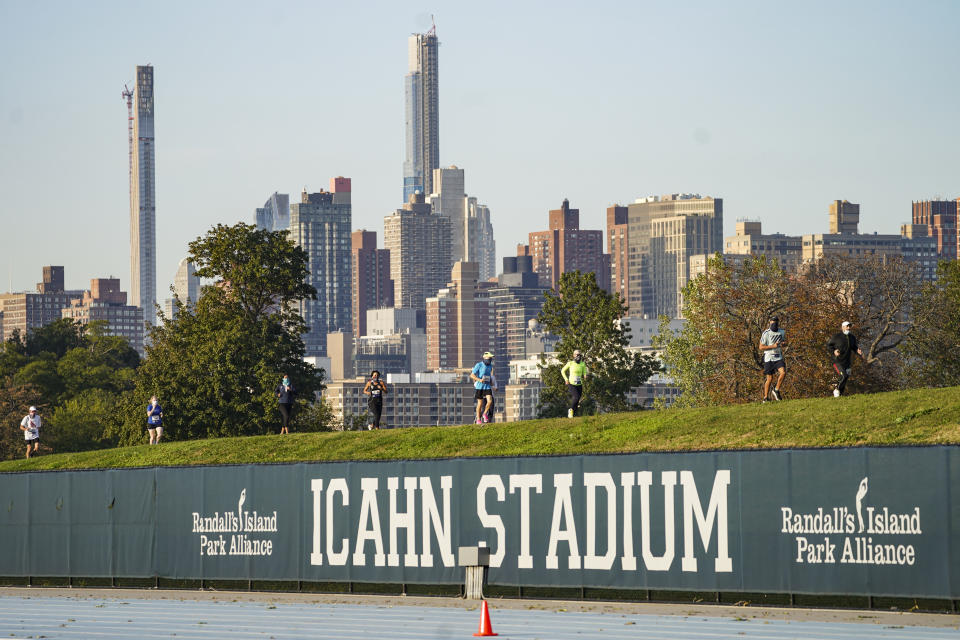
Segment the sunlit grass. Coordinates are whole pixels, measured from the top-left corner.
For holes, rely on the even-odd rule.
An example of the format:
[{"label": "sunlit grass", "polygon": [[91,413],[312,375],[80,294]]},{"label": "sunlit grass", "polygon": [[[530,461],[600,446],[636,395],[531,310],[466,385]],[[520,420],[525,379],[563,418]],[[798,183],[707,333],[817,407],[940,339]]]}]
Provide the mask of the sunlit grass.
[{"label": "sunlit grass", "polygon": [[941,389],[923,389],[879,394],[697,409],[647,411],[586,417],[450,427],[427,427],[365,432],[311,433],[165,442],[157,446],[139,446],[69,454],[57,454],[0,463],[0,471],[289,462],[304,461],[367,460],[693,450],[822,447],[908,444],[960,444],[960,387]]}]

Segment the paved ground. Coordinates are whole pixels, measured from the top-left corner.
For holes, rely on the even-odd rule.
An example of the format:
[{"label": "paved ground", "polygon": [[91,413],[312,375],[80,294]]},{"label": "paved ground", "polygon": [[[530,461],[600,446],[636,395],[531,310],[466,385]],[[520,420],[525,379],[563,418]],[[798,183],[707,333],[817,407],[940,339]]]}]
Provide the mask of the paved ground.
[{"label": "paved ground", "polygon": [[[479,623],[477,603],[453,599],[167,591],[37,589],[0,589],[0,638],[135,638],[142,640],[157,638],[197,639],[246,638],[365,640],[383,638],[406,640],[471,638]],[[648,638],[680,640],[707,640],[724,638],[830,640],[924,640],[957,639],[960,616],[900,613],[648,604],[568,603],[553,601],[491,600],[493,630],[503,638],[557,640],[612,640]]]}]

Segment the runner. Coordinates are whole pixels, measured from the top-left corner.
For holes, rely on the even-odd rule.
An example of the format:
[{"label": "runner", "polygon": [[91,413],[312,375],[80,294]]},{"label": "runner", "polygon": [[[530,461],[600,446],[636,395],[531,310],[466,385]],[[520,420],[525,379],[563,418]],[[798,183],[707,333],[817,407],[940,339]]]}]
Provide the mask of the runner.
[{"label": "runner", "polygon": [[588,371],[586,366],[583,362],[583,357],[580,350],[574,350],[573,355],[573,359],[567,362],[561,370],[561,374],[567,386],[568,395],[570,402],[570,406],[568,410],[568,418],[573,418],[583,396],[583,385],[586,379]]},{"label": "runner", "polygon": [[382,382],[379,370],[373,370],[362,392],[369,396],[368,403],[368,409],[371,417],[367,430],[380,429],[380,425],[383,406],[383,398],[387,393],[386,385]]},{"label": "runner", "polygon": [[862,352],[858,345],[857,337],[851,332],[852,324],[848,321],[843,321],[841,332],[833,335],[827,345],[833,358],[833,369],[840,378],[834,385],[833,393],[834,397],[840,397],[844,392],[851,373],[852,357],[854,351],[862,357]]},{"label": "runner", "polygon": [[497,388],[497,383],[493,371],[493,362],[494,354],[488,351],[482,355],[482,360],[473,367],[469,380],[474,381],[476,405],[476,417],[475,424],[491,423],[494,403],[493,393]]},{"label": "runner", "polygon": [[786,374],[785,364],[782,349],[786,344],[784,330],[779,328],[779,320],[777,316],[772,316],[769,322],[769,328],[762,333],[758,349],[763,353],[763,368],[765,376],[763,391],[762,402],[766,402],[769,396],[773,375],[777,373],[777,380],[772,393],[775,400],[779,401],[783,399],[780,389]]}]

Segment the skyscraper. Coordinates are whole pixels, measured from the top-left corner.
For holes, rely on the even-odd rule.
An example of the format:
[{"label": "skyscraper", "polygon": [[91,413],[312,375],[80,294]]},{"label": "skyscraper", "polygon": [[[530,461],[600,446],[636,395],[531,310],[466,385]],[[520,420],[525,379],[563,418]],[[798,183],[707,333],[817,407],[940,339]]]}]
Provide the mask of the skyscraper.
[{"label": "skyscraper", "polygon": [[155,308],[156,300],[156,234],[155,211],[154,71],[152,66],[136,66],[136,83],[133,95],[133,123],[130,176],[130,246],[131,270],[130,304],[142,308],[145,320],[154,325],[156,318]]},{"label": "skyscraper", "polygon": [[285,230],[289,228],[290,213],[289,212],[289,195],[274,192],[262,207],[256,209],[255,218],[255,223],[258,228],[271,231]]},{"label": "skyscraper", "polygon": [[403,169],[404,185],[403,193],[404,201],[408,202],[410,196],[418,191],[425,195],[433,193],[433,170],[439,167],[439,111],[438,88],[438,42],[434,25],[426,34],[412,34],[408,40],[409,71],[404,80],[405,100],[405,157]]},{"label": "skyscraper", "polygon": [[683,302],[681,292],[689,278],[689,259],[692,255],[715,253],[723,248],[723,199],[689,194],[670,194],[662,197],[652,196],[639,199],[627,206],[628,236],[628,301],[631,315],[654,317],[661,315],[679,317]]},{"label": "skyscraper", "polygon": [[433,170],[433,185],[434,191],[430,192],[429,200],[434,214],[446,217],[450,220],[451,238],[451,263],[448,268],[458,261],[466,260],[465,255],[465,242],[466,222],[464,170],[454,166],[446,168],[438,168]]},{"label": "skyscraper", "polygon": [[353,282],[352,294],[353,334],[356,339],[367,335],[367,310],[394,306],[394,285],[390,275],[390,250],[377,248],[377,235],[375,231],[357,230],[352,233],[351,240]]},{"label": "skyscraper", "polygon": [[475,262],[480,266],[480,280],[485,281],[496,277],[496,245],[488,206],[478,203],[477,198],[468,196],[466,200],[466,228],[464,253],[466,261]]},{"label": "skyscraper", "polygon": [[629,301],[628,258],[628,211],[626,206],[614,205],[607,208],[607,251],[610,256],[610,293],[615,294],[619,293],[624,302]]},{"label": "skyscraper", "polygon": [[426,301],[427,337],[427,368],[431,370],[469,369],[478,361],[482,352],[492,349],[494,322],[486,289],[478,282],[479,266],[474,263],[459,261],[454,264],[448,285]]},{"label": "skyscraper", "polygon": [[291,205],[289,234],[292,241],[306,252],[308,259],[307,283],[316,288],[316,300],[301,300],[299,310],[309,329],[304,338],[306,356],[327,356],[327,334],[338,331],[350,333],[352,329],[351,312],[351,234],[352,212],[350,179],[331,178],[331,192],[302,193],[301,202]]},{"label": "skyscraper", "polygon": [[426,298],[434,296],[447,283],[450,273],[450,220],[444,216],[434,215],[431,206],[423,201],[425,196],[421,193],[412,195],[407,203],[384,218],[384,247],[390,251],[391,268],[390,273],[394,283],[394,305],[424,311]]},{"label": "skyscraper", "polygon": [[938,257],[947,260],[953,260],[958,258],[958,246],[960,246],[960,238],[957,233],[958,211],[960,207],[960,199],[956,200],[932,200],[912,202],[912,216],[911,220],[914,225],[925,225],[927,235],[936,239]]},{"label": "skyscraper", "polygon": [[579,271],[583,273],[594,273],[598,286],[605,290],[609,290],[609,257],[603,253],[603,232],[599,230],[584,230],[579,228],[579,210],[570,208],[568,199],[564,199],[560,209],[549,211],[549,230],[528,233],[529,245],[518,245],[518,256],[528,255],[532,257],[534,271],[539,275],[541,284],[552,288],[556,286],[562,274],[569,271]]}]

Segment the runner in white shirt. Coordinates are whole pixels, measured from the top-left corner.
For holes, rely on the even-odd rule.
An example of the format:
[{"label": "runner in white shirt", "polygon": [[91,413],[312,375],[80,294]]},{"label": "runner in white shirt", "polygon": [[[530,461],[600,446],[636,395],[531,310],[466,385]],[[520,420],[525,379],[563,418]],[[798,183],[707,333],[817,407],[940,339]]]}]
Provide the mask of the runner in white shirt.
[{"label": "runner in white shirt", "polygon": [[36,406],[30,406],[28,415],[23,418],[20,425],[20,429],[24,432],[24,436],[26,443],[26,458],[31,458],[31,445],[33,453],[37,453],[39,445],[39,433],[42,426],[42,419],[37,413]]}]

